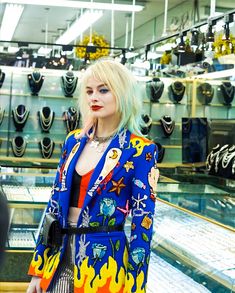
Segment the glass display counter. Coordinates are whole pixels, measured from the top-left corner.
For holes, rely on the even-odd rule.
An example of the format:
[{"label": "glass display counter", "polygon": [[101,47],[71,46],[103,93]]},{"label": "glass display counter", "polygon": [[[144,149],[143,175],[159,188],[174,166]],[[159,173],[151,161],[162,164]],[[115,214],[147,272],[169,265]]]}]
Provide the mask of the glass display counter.
[{"label": "glass display counter", "polygon": [[216,221],[220,223],[231,227],[235,229],[235,193],[228,192],[224,190],[210,185],[204,184],[191,184],[187,182],[182,182],[174,183],[170,182],[166,183],[163,182],[158,185],[158,197],[168,202],[203,216]]},{"label": "glass display counter", "polygon": [[[227,199],[231,196],[227,193],[209,186],[200,186],[178,183],[161,176],[158,188],[158,198],[156,204],[152,250],[149,269],[149,278],[147,292],[161,293],[216,292],[234,292],[235,274],[235,234],[233,230],[234,225],[226,226],[226,221],[222,221],[222,216],[216,220],[223,226],[209,221],[209,216],[202,216],[205,211],[213,213],[207,201],[213,200],[220,195]],[[10,210],[11,222],[6,249],[4,269],[0,271],[0,282],[28,282],[27,270],[32,256],[39,227],[49,197],[55,174],[55,170],[36,169],[2,168],[0,176],[0,188],[8,200]],[[128,226],[125,232],[129,235]],[[218,209],[215,213],[223,213]],[[17,266],[17,272],[12,268]],[[224,219],[228,219],[226,213]],[[234,214],[234,209],[230,212]]]},{"label": "glass display counter", "polygon": [[[156,210],[154,226],[154,232],[152,244],[152,251],[169,264],[173,266],[175,270],[182,272],[191,279],[201,286],[214,293],[226,292],[235,292],[235,230],[226,228],[224,224],[223,227],[209,221],[204,218],[191,214],[180,208],[158,198],[156,205]],[[172,290],[171,292],[199,292],[192,285],[192,289],[188,291],[180,290],[176,291]],[[175,278],[174,274],[170,277],[174,280]]]}]

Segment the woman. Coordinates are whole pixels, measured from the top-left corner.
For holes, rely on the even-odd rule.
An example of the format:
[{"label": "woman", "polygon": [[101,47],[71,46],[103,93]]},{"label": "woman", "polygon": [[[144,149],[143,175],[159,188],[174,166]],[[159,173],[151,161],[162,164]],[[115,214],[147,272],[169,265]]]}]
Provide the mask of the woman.
[{"label": "woman", "polygon": [[[84,126],[82,130],[76,130],[70,133],[66,139],[53,188],[52,195],[45,213],[53,212],[59,220],[61,226],[66,229],[67,233],[63,235],[63,244],[57,248],[46,246],[43,242],[43,237],[39,237],[29,272],[33,277],[28,289],[28,293],[45,291],[54,292],[145,292],[146,286],[148,265],[150,256],[150,243],[152,235],[155,195],[158,176],[158,171],[156,167],[156,146],[141,135],[141,101],[137,97],[138,88],[135,79],[125,66],[111,60],[101,60],[89,67],[83,77],[80,90],[80,105]],[[130,239],[127,241],[123,228],[127,217],[131,210],[132,218]]]}]

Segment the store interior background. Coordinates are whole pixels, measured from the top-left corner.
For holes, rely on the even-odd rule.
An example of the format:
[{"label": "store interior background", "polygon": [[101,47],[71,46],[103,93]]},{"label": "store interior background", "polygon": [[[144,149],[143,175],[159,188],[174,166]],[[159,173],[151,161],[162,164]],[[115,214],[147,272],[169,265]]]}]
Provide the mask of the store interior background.
[{"label": "store interior background", "polygon": [[[56,44],[59,37],[87,10],[76,8],[77,0],[68,1],[71,7],[56,6],[57,0],[37,1],[40,5],[29,4],[30,0],[21,0],[9,1],[1,0],[0,5],[0,25],[8,2],[22,4],[22,14],[11,39],[6,40],[0,26],[0,70],[6,74],[4,82],[0,88],[0,190],[4,192],[8,200],[11,211],[11,227],[6,250],[4,270],[0,270],[0,292],[24,292],[28,282],[27,269],[32,255],[39,224],[49,195],[61,150],[61,146],[68,131],[64,115],[69,107],[77,107],[78,85],[71,98],[65,97],[61,85],[61,77],[71,70],[79,80],[82,70],[93,61],[89,59],[89,54],[95,46],[91,44],[85,47],[87,53],[85,58],[79,58],[76,52],[77,45],[84,37],[96,33],[107,40],[110,55],[126,65],[137,76],[144,105],[143,114],[147,120],[148,137],[158,144],[162,152],[162,159],[157,163],[161,174],[159,183],[155,231],[153,241],[153,262],[150,268],[150,278],[148,292],[169,292],[176,293],[197,292],[228,293],[235,292],[235,158],[232,154],[235,143],[235,99],[229,104],[224,104],[221,100],[221,85],[225,82],[235,87],[235,23],[235,0],[150,0],[136,1],[103,0],[108,4],[142,5],[144,9],[139,12],[103,10],[103,16],[90,27],[70,42]],[[184,154],[184,143],[194,142],[195,138],[194,133],[185,140],[183,136],[184,127],[190,120],[196,129],[200,123],[201,130],[196,132],[196,143],[206,146],[203,151],[204,155],[191,160]],[[230,52],[217,58],[206,37],[210,24],[215,35],[225,35],[228,28],[231,43]],[[221,145],[229,144],[231,159],[229,166],[225,172],[219,160],[219,172],[215,167],[215,162],[208,166],[208,157],[218,140]],[[22,132],[15,129],[11,113],[18,104],[24,104],[31,112]],[[43,132],[39,125],[38,116],[39,110],[47,106],[54,110],[55,118],[49,133]],[[46,78],[38,96],[31,95],[27,78],[34,70],[38,71]],[[154,79],[158,77],[165,86],[160,99],[156,102],[151,101],[149,86]],[[178,103],[169,98],[169,90],[174,81],[179,81],[186,87],[182,100]],[[17,136],[23,136],[27,142],[25,154],[16,158],[12,149],[12,140]],[[50,158],[42,157],[38,145],[45,136],[53,140],[55,144]],[[204,103],[199,98],[199,86],[208,83],[213,90],[213,100],[209,103]],[[164,132],[161,122],[163,116],[169,117],[174,124],[173,132],[169,135]],[[197,50],[192,45],[192,30],[198,31],[200,35]],[[190,51],[179,50],[182,40],[189,45]],[[166,52],[171,54],[171,62],[162,62],[162,57]],[[206,135],[202,138],[201,133],[206,122]],[[90,0],[88,4],[102,2]],[[18,270],[13,272],[13,268],[17,265]],[[5,111],[1,118],[1,110]]]}]

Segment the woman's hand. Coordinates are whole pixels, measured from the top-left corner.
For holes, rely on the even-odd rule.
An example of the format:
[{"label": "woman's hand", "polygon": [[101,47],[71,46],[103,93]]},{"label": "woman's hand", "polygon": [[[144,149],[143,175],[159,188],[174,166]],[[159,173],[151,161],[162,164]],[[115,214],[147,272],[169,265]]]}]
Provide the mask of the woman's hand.
[{"label": "woman's hand", "polygon": [[42,290],[40,286],[41,278],[36,276],[33,276],[30,282],[27,290],[26,293],[42,293]]}]

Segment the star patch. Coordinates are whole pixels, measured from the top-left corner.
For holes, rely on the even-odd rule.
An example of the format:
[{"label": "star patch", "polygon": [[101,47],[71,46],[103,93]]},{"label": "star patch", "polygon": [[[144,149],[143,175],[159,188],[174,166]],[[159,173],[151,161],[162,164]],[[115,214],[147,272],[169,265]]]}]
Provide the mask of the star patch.
[{"label": "star patch", "polygon": [[133,162],[134,161],[128,161],[124,164],[124,168],[126,169],[126,172],[129,172],[130,169],[134,169]]},{"label": "star patch", "polygon": [[126,185],[123,183],[124,177],[122,177],[117,181],[111,180],[113,185],[109,191],[109,192],[113,192],[113,191],[118,195],[120,194],[122,187],[123,189]]},{"label": "star patch", "polygon": [[146,161],[151,161],[152,157],[152,155],[149,151],[147,154],[146,152],[146,158],[145,156]]}]

